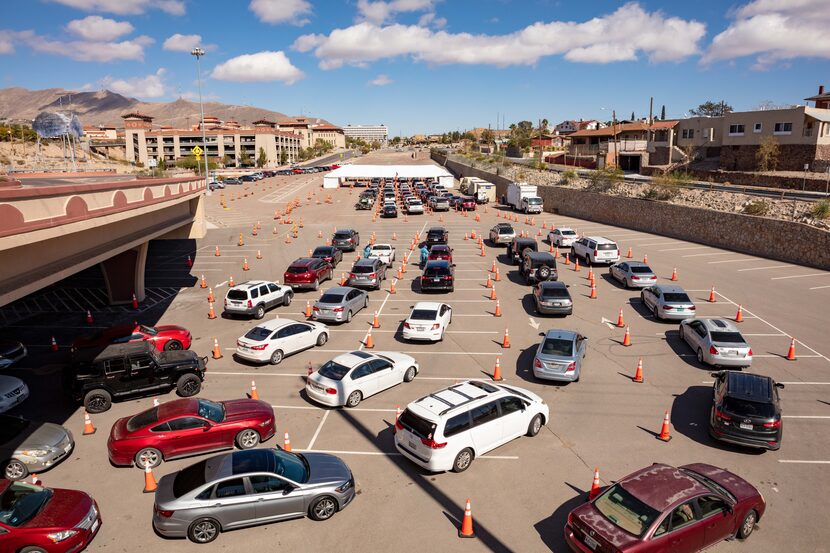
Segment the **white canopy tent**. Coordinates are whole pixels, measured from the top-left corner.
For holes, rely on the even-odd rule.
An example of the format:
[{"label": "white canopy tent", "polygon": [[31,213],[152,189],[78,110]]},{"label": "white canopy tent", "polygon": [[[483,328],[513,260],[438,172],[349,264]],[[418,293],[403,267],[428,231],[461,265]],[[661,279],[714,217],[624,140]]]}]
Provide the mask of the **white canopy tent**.
[{"label": "white canopy tent", "polygon": [[431,164],[423,164],[421,165],[345,165],[324,175],[323,188],[338,188],[345,180],[367,180],[373,178],[425,179],[430,178],[437,181],[446,188],[453,188],[454,180],[452,174],[442,167]]}]

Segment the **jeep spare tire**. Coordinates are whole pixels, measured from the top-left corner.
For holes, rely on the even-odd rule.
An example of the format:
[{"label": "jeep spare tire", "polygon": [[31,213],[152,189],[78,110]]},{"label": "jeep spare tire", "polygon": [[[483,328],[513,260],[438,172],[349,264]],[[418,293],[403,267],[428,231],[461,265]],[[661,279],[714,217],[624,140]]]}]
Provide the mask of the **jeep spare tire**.
[{"label": "jeep spare tire", "polygon": [[539,266],[538,271],[537,271],[540,278],[546,280],[551,276],[551,270],[548,266],[544,265],[540,267]]}]

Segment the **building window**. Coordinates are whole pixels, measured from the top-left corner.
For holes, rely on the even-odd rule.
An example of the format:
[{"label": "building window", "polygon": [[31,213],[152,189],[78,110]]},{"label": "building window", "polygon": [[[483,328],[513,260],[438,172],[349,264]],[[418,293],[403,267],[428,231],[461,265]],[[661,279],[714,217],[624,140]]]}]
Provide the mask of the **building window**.
[{"label": "building window", "polygon": [[729,136],[743,136],[745,132],[745,126],[742,124],[734,124],[729,126]]},{"label": "building window", "polygon": [[762,131],[763,126],[762,123],[755,123],[753,128],[753,132],[756,133],[761,133]]},{"label": "building window", "polygon": [[792,122],[781,122],[779,123],[775,123],[774,130],[774,134],[791,134],[792,130]]},{"label": "building window", "polygon": [[684,139],[693,139],[695,133],[694,129],[682,129],[681,132],[681,138]]}]

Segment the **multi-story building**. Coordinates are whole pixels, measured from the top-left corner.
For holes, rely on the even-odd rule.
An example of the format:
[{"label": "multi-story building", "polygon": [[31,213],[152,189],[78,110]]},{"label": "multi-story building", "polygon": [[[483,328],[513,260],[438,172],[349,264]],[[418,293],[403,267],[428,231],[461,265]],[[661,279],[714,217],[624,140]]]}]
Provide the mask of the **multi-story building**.
[{"label": "multi-story building", "polygon": [[554,129],[554,132],[561,135],[565,135],[579,131],[586,130],[595,130],[606,126],[604,124],[596,120],[583,120],[566,120],[556,125]]},{"label": "multi-story building", "polygon": [[345,136],[343,130],[339,127],[326,123],[319,119],[315,119],[300,117],[276,122],[263,119],[253,122],[254,126],[258,128],[272,128],[287,132],[291,132],[300,136],[301,144],[301,148],[306,148],[313,147],[319,139],[329,143],[336,149],[345,149]]},{"label": "multi-story building", "polygon": [[386,145],[388,141],[388,128],[384,125],[348,125],[342,128],[346,138],[360,139],[366,142],[370,143],[377,140],[382,145]]}]

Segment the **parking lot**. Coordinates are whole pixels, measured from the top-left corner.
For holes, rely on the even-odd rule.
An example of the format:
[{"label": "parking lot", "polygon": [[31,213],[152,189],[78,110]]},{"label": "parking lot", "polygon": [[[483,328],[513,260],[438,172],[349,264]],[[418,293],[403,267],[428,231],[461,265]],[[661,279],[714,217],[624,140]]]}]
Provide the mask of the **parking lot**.
[{"label": "parking lot", "polygon": [[[748,542],[731,541],[715,546],[718,551],[829,551],[830,533],[823,501],[830,462],[830,350],[827,327],[830,302],[830,273],[648,233],[547,213],[537,216],[534,224],[512,223],[549,247],[537,234],[543,227],[570,226],[579,234],[609,237],[640,261],[646,255],[660,282],[668,282],[673,270],[697,307],[697,316],[734,318],[740,304],[744,321],[738,325],[755,352],[751,371],[783,382],[784,436],[780,451],[762,453],[714,442],[707,431],[712,392],[710,371],[678,337],[677,324],[658,321],[641,305],[639,292],[622,288],[603,267],[595,268],[597,299],[591,299],[587,268],[559,263],[559,280],[569,284],[575,313],[564,318],[535,315],[529,287],[506,260],[503,249],[485,245],[483,258],[476,240],[464,240],[465,234],[485,235],[506,211],[492,204],[466,216],[455,212],[373,220],[371,211],[354,211],[359,189],[322,190],[322,174],[271,178],[207,196],[208,235],[199,241],[153,242],[147,264],[148,300],[138,309],[107,306],[101,294],[103,283],[93,270],[0,309],[0,329],[30,346],[31,355],[8,372],[28,381],[33,394],[18,410],[26,416],[51,418],[73,431],[77,444],[71,458],[40,476],[46,486],[87,490],[100,504],[104,525],[88,551],[191,551],[199,547],[187,541],[158,538],[151,526],[153,495],[141,493],[144,477],[137,469],[110,466],[105,443],[113,421],[153,405],[149,398],[114,404],[110,411],[93,417],[98,433],[82,437],[83,410],[62,399],[58,375],[72,337],[91,331],[81,313],[91,308],[97,328],[124,321],[183,325],[193,333],[193,350],[209,357],[216,338],[224,357],[210,360],[201,396],[216,400],[244,397],[255,379],[260,398],[274,404],[279,434],[262,447],[273,447],[287,431],[295,451],[330,452],[343,458],[355,474],[358,496],[353,504],[323,524],[303,519],[229,532],[199,550],[231,551],[291,548],[303,551],[387,551],[429,546],[438,551],[567,551],[562,532],[569,511],[584,501],[596,466],[605,485],[655,461],[678,465],[699,461],[730,469],[758,487],[767,501],[767,513]],[[286,266],[329,238],[335,227],[358,229],[363,247],[370,237],[396,245],[397,258],[382,289],[370,292],[370,304],[348,324],[332,325],[329,343],[288,358],[277,366],[256,366],[233,359],[236,340],[255,324],[250,319],[208,318],[207,291],[198,286],[202,274],[221,305],[230,280],[264,279],[281,281]],[[498,358],[505,381],[540,394],[550,406],[551,420],[537,437],[517,439],[479,458],[465,473],[427,474],[396,452],[393,440],[396,407],[463,379],[489,379]],[[355,409],[325,409],[310,402],[302,392],[309,363],[316,368],[339,353],[362,349],[375,312],[381,325],[372,331],[375,351],[399,351],[413,355],[421,365],[417,379],[366,399]],[[416,283],[418,252],[414,252],[393,295],[389,288],[414,237],[435,225],[448,229],[456,265],[454,293],[424,296]],[[535,380],[530,367],[542,333],[551,328],[575,329],[590,339],[580,382],[565,385]],[[401,324],[416,301],[445,301],[453,306],[453,321],[442,343],[409,344],[401,339]],[[265,315],[302,320],[307,301],[314,303],[320,292],[298,291],[290,307],[279,307]],[[471,499],[477,540],[457,539],[465,499]],[[378,153],[357,163],[414,164],[408,153]],[[494,259],[502,279],[494,285],[502,314],[498,318],[486,284]],[[193,458],[163,463],[155,472],[156,478],[194,463]],[[669,411],[673,438],[668,444],[656,439],[665,412]],[[631,347],[622,346],[623,329],[615,326],[620,308],[631,332]],[[297,198],[302,205],[291,213],[292,224],[282,224],[285,205]],[[347,272],[357,254],[348,252],[334,273]],[[639,358],[643,358],[644,384],[631,382]],[[797,361],[785,359],[792,336],[796,339]],[[63,347],[55,354],[48,349],[52,334]],[[511,348],[501,347],[508,329]],[[707,301],[713,286],[716,302]]]}]

